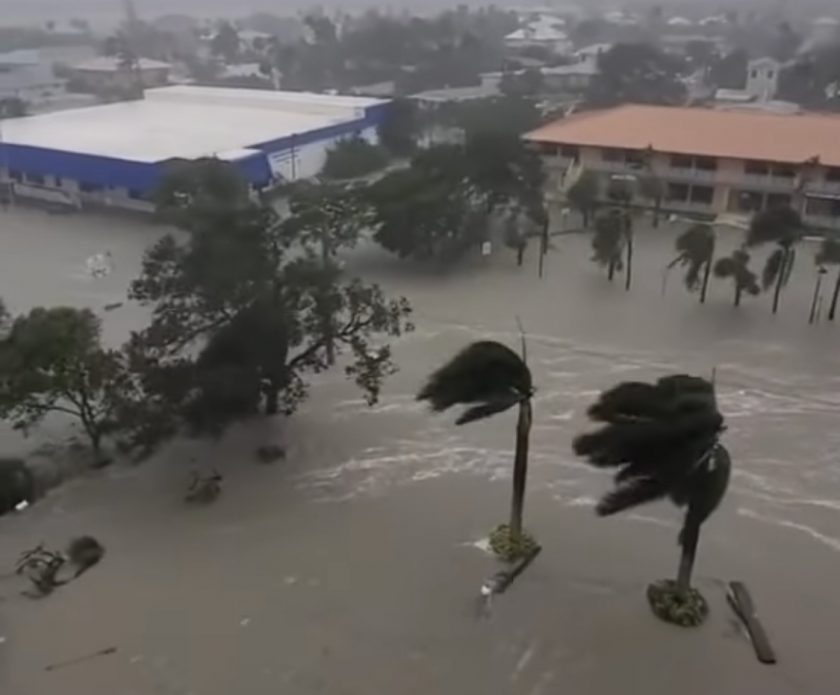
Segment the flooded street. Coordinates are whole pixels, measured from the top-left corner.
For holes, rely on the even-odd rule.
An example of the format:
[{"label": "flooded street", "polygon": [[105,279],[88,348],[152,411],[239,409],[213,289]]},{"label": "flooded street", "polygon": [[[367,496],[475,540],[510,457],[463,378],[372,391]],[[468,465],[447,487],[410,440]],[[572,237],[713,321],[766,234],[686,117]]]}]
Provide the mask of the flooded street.
[{"label": "flooded street", "polygon": [[[411,299],[417,329],[394,345],[400,372],[387,382],[380,403],[370,410],[340,369],[313,378],[311,397],[291,419],[248,423],[218,442],[177,442],[141,466],[120,465],[70,482],[20,516],[0,518],[0,565],[6,572],[20,551],[43,541],[58,547],[74,535],[95,534],[108,548],[104,561],[78,581],[38,602],[22,598],[15,580],[0,578],[0,691],[5,695],[142,695],[317,694],[602,695],[622,691],[661,695],[834,694],[840,673],[836,655],[840,562],[840,324],[807,325],[816,245],[804,241],[778,317],[770,316],[770,295],[747,299],[735,310],[730,284],[714,278],[706,306],[685,291],[677,268],[663,285],[663,268],[671,258],[675,229],[667,226],[638,235],[633,289],[627,293],[591,263],[587,237],[557,236],[542,279],[537,278],[534,243],[521,269],[508,249],[442,272],[401,263],[374,248],[362,247],[348,258],[348,270]],[[674,507],[662,502],[609,521],[596,518],[592,507],[610,478],[581,464],[571,453],[571,438],[587,426],[585,410],[601,390],[623,380],[649,379],[678,370],[709,376],[714,367],[734,470],[729,495],[702,531],[696,579],[711,605],[710,619],[697,631],[669,627],[653,618],[643,595],[648,582],[676,573],[680,516]],[[413,397],[425,376],[467,342],[486,337],[518,346],[517,316],[527,331],[529,362],[537,388],[525,522],[544,547],[540,557],[483,619],[479,614],[478,589],[496,564],[476,543],[508,515],[515,413],[456,429],[453,416],[431,416]],[[164,230],[139,221],[93,216],[60,217],[18,209],[0,213],[0,294],[14,313],[38,304],[88,306],[97,311],[125,299],[127,284],[138,274],[142,250]],[[760,666],[725,601],[725,581],[745,580],[780,659],[775,667]],[[220,468],[225,477],[224,493],[211,508],[189,508],[182,501],[189,472],[195,465]],[[103,315],[106,339],[118,343],[144,321],[144,309],[127,304]],[[0,435],[4,455],[66,437],[65,424],[51,421],[27,442],[4,430]],[[95,281],[85,273],[85,258],[106,250],[114,255],[114,274]],[[288,459],[270,467],[256,463],[253,450],[269,441],[285,445]],[[117,652],[50,672],[44,666],[110,648]],[[740,243],[740,232],[720,230],[718,255]],[[835,279],[833,269],[824,289],[826,305]]]}]

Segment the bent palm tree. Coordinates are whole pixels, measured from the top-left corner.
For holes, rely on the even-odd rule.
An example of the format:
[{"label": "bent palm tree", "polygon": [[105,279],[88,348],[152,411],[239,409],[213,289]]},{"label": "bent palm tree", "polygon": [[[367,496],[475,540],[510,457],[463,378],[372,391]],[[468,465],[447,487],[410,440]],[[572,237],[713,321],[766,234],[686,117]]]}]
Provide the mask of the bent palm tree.
[{"label": "bent palm tree", "polygon": [[[599,516],[608,516],[667,496],[679,507],[687,508],[679,540],[682,550],[677,580],[666,589],[661,586],[650,589],[649,596],[657,614],[683,624],[698,624],[705,615],[705,604],[699,594],[689,587],[701,525],[718,506],[727,489],[731,463],[727,450],[720,444],[719,437],[724,430],[723,417],[718,410],[713,385],[702,378],[679,374],[661,378],[656,383],[626,382],[604,392],[588,412],[591,419],[605,424],[598,430],[575,437],[574,452],[598,468],[618,468],[615,478],[616,487],[601,499],[596,509]],[[670,591],[669,616],[657,604],[657,599]]]},{"label": "bent palm tree", "polygon": [[[456,420],[457,426],[493,416],[515,406],[519,407],[513,477],[513,488],[510,515],[509,534],[512,548],[523,547],[523,528],[522,524],[527,473],[529,438],[532,420],[532,398],[534,391],[531,374],[525,361],[525,355],[521,358],[509,348],[495,341],[479,341],[469,345],[429,377],[417,398],[428,401],[434,411],[441,412],[459,404],[468,407]],[[521,553],[511,553],[511,558]]]},{"label": "bent palm tree", "polygon": [[612,210],[607,213],[599,216],[595,222],[595,231],[592,241],[593,254],[592,261],[607,269],[608,280],[612,283],[616,270],[621,271],[623,267],[623,259],[624,245],[626,240],[624,219],[620,211]]},{"label": "bent palm tree", "polygon": [[675,244],[678,255],[669,265],[669,269],[679,264],[686,269],[684,281],[688,290],[692,292],[700,288],[700,303],[705,303],[715,247],[715,234],[711,225],[701,223],[692,226],[677,238]]},{"label": "bent palm tree", "polygon": [[714,266],[714,275],[719,278],[731,278],[734,286],[734,307],[740,306],[741,299],[744,292],[754,296],[758,295],[760,291],[756,275],[749,267],[750,256],[744,249],[737,249],[728,257],[720,258]]},{"label": "bent palm tree", "polygon": [[828,319],[833,321],[835,317],[840,296],[840,240],[833,238],[825,238],[816,257],[816,261],[820,266],[833,265],[837,266],[838,270],[829,311],[828,315]]},{"label": "bent palm tree", "polygon": [[800,215],[790,207],[770,208],[759,213],[754,217],[747,235],[746,244],[749,248],[768,243],[775,243],[777,247],[767,260],[762,276],[762,284],[765,290],[774,287],[772,313],[777,314],[781,290],[789,280],[795,260],[795,246],[801,238],[803,225]]}]

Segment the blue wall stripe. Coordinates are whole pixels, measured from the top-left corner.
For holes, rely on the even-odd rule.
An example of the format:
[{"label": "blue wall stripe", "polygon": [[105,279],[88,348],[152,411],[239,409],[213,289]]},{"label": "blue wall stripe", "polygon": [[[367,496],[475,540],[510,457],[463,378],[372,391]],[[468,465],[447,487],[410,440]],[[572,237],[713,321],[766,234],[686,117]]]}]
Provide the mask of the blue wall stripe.
[{"label": "blue wall stripe", "polygon": [[[166,172],[166,161],[147,163],[59,150],[0,142],[0,164],[18,172],[43,176],[54,176],[71,179],[83,183],[106,187],[122,187],[146,194],[153,192],[159,185]],[[267,155],[360,132],[368,128],[377,126],[384,120],[389,103],[367,107],[363,118],[252,145],[246,149],[259,149],[262,154],[255,154],[233,162],[246,178],[254,185],[265,186],[271,181],[272,175]]]}]

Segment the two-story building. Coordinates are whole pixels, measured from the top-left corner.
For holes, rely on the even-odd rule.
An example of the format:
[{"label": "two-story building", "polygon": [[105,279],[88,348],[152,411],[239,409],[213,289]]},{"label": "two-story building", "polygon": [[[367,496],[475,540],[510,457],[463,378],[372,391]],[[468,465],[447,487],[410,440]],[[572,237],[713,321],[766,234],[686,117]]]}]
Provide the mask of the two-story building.
[{"label": "two-story building", "polygon": [[653,176],[663,183],[662,209],[711,217],[723,213],[750,214],[769,207],[789,205],[799,210],[810,225],[840,230],[840,116],[815,114],[781,114],[656,106],[625,105],[612,109],[578,114],[547,125],[525,136],[542,154],[549,176],[549,198],[560,199],[565,188],[583,169],[597,173],[602,181],[602,194],[605,198],[610,179],[637,180]]}]

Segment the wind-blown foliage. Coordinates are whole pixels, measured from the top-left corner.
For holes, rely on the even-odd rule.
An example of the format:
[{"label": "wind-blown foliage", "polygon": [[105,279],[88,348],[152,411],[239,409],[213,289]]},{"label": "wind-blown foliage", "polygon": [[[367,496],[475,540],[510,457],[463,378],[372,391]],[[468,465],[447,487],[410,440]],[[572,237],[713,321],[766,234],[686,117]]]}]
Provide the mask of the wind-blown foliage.
[{"label": "wind-blown foliage", "polygon": [[595,222],[595,230],[592,240],[593,255],[592,261],[607,269],[609,281],[613,281],[614,273],[623,269],[623,255],[625,242],[624,219],[621,211],[613,210],[599,216]]},{"label": "wind-blown foliage", "polygon": [[753,219],[745,241],[748,247],[754,247],[773,242],[778,248],[769,256],[762,274],[762,283],[765,290],[774,287],[774,292],[772,310],[774,314],[778,312],[779,300],[782,288],[787,284],[795,262],[795,246],[801,238],[804,227],[801,217],[795,210],[789,207],[779,207],[766,210],[757,214]]},{"label": "wind-blown foliage", "polygon": [[715,235],[711,224],[694,224],[676,239],[675,245],[678,256],[669,264],[669,268],[680,265],[685,269],[684,281],[687,289],[692,292],[700,289],[700,300],[702,304],[705,300],[710,272],[712,267],[715,245]]},{"label": "wind-blown foliage", "polygon": [[459,404],[467,407],[455,422],[460,425],[487,418],[517,406],[519,410],[517,424],[511,500],[510,521],[507,526],[501,526],[490,536],[496,541],[493,547],[508,560],[533,552],[537,544],[523,530],[524,501],[527,475],[529,439],[533,416],[531,400],[534,392],[532,376],[523,356],[519,356],[509,348],[495,341],[480,341],[470,344],[430,376],[418,395],[418,399],[428,401],[434,411],[441,412]]},{"label": "wind-blown foliage", "polygon": [[531,396],[533,387],[530,371],[521,358],[508,347],[493,341],[481,341],[470,344],[442,367],[432,374],[418,395],[418,400],[427,400],[434,411],[441,412],[457,405],[472,406],[457,419],[456,424],[464,424],[502,412]]},{"label": "wind-blown foliage", "polygon": [[661,378],[653,384],[641,382],[624,382],[603,393],[588,412],[591,419],[602,424],[599,430],[577,436],[573,443],[574,452],[595,467],[617,469],[614,488],[601,498],[596,508],[598,515],[609,516],[667,496],[679,507],[687,507],[685,522],[679,538],[682,552],[677,588],[682,594],[688,590],[700,526],[718,506],[727,489],[730,473],[730,458],[718,440],[724,429],[724,419],[717,407],[713,384],[701,378],[680,374]]},{"label": "wind-blown foliage", "polygon": [[745,292],[753,296],[759,295],[761,290],[755,273],[749,267],[750,257],[748,252],[743,249],[736,249],[731,256],[718,259],[714,266],[714,273],[716,277],[732,280],[734,289],[734,306],[740,306],[742,294]]},{"label": "wind-blown foliage", "polygon": [[103,437],[116,429],[116,414],[132,390],[123,353],[104,348],[100,341],[100,322],[92,312],[66,307],[38,308],[13,320],[6,335],[0,338],[0,417],[10,420],[14,427],[25,432],[42,421],[49,413],[61,413],[77,420],[98,455]]},{"label": "wind-blown foliage", "polygon": [[597,174],[589,170],[584,170],[575,182],[566,193],[569,204],[574,208],[582,215],[584,228],[589,227],[591,217],[595,212],[597,208],[597,202],[599,190],[599,183]]}]

